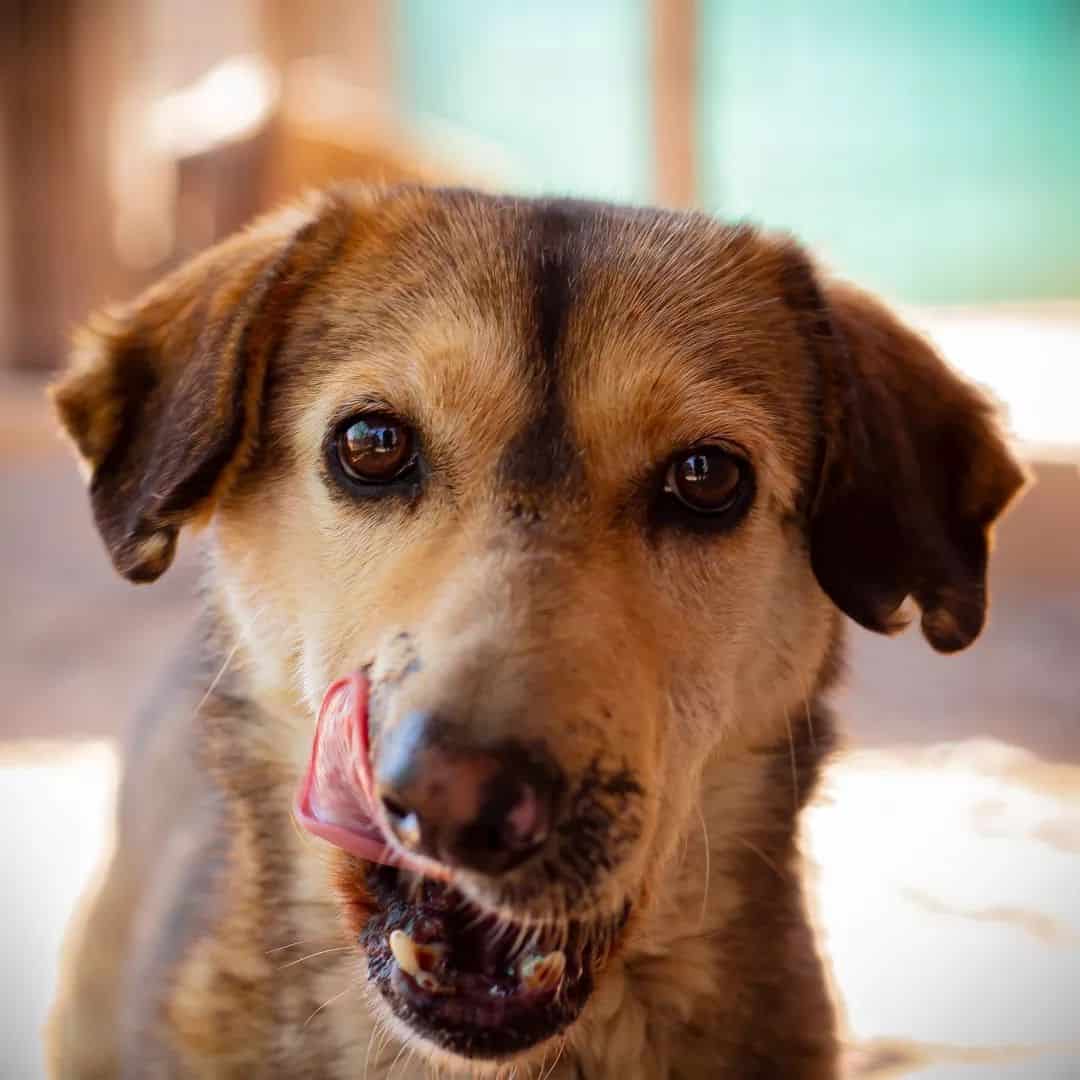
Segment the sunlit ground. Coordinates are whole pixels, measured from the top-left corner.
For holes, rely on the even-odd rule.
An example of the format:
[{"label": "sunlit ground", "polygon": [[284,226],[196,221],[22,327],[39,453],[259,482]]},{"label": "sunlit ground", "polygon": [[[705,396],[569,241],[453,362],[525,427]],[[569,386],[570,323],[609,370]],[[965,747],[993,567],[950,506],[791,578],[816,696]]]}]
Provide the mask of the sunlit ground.
[{"label": "sunlit ground", "polygon": [[0,922],[0,940],[7,970],[4,1019],[0,1026],[0,1074],[6,1077],[28,1078],[43,1075],[40,1032],[56,987],[57,961],[66,922],[77,897],[91,879],[109,843],[112,802],[116,776],[116,756],[106,743],[9,745],[0,751],[0,814],[8,826],[0,831],[0,858],[8,873]]},{"label": "sunlit ground", "polygon": [[1080,767],[1049,764],[999,742],[977,741],[904,750],[857,753],[845,757],[830,770],[821,799],[805,815],[806,851],[817,868],[816,906],[825,950],[832,962],[852,1043],[868,1051],[859,1055],[864,1067],[894,1059],[899,1071],[871,1075],[912,1075],[924,1080],[951,1077],[1080,1077]]},{"label": "sunlit ground", "polygon": [[[856,1075],[916,1077],[920,1080],[975,1077],[1060,1078],[1080,1076],[1080,788],[1080,768],[1049,764],[1000,743],[981,742],[847,755],[830,770],[822,797],[806,814],[806,849],[815,865],[816,909],[843,1005]],[[15,871],[1,930],[12,990],[0,1054],[6,1076],[33,1077],[42,1071],[38,1034],[55,987],[56,964],[65,919],[108,842],[108,818],[115,776],[115,759],[105,744],[57,745],[11,750],[0,764],[0,808],[13,826],[3,832],[5,865]]]}]

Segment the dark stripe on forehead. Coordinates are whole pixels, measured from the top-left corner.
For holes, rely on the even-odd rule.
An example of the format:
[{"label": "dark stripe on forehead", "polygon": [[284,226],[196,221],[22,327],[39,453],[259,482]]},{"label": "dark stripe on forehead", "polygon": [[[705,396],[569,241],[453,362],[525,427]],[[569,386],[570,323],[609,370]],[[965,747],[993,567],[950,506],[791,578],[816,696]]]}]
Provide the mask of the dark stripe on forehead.
[{"label": "dark stripe on forehead", "polygon": [[557,374],[559,347],[563,334],[571,300],[571,279],[578,261],[577,240],[577,223],[569,208],[560,204],[550,204],[539,208],[530,237],[530,255],[533,266],[538,359],[550,380]]},{"label": "dark stripe on forehead", "polygon": [[526,370],[531,381],[536,405],[531,419],[508,446],[500,463],[500,480],[517,495],[536,494],[557,485],[573,484],[581,470],[567,423],[562,381],[562,355],[567,321],[575,296],[575,287],[581,263],[581,226],[593,210],[584,204],[569,202],[537,203],[526,220],[523,239],[526,281],[532,292],[532,326],[527,329]]}]

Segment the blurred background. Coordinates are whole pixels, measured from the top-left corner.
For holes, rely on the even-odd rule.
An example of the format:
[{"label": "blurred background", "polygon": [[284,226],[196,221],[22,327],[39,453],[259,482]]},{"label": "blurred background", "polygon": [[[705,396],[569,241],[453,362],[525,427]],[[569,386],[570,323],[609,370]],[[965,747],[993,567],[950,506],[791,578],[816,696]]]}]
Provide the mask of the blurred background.
[{"label": "blurred background", "polygon": [[815,908],[842,1001],[853,1076],[1080,1077],[1080,470],[1080,2],[1076,0],[822,0],[817,4],[764,0],[8,0],[0,1],[0,451],[0,805],[7,813],[8,912],[0,931],[11,986],[0,1043],[0,1074],[21,1077],[41,1072],[37,1032],[52,992],[63,921],[108,847],[115,738],[192,621],[199,553],[190,549],[157,587],[136,590],[114,578],[91,525],[80,482],[44,408],[41,386],[62,362],[70,327],[98,303],[127,297],[181,260],[288,196],[337,178],[414,179],[687,206],[794,231],[834,270],[879,291],[936,341],[952,363],[995,393],[1037,483],[998,532],[991,627],[969,653],[939,658],[914,633],[890,642],[853,629],[852,676],[838,703],[853,748],[834,766],[822,800],[808,815],[806,848],[817,863]]}]

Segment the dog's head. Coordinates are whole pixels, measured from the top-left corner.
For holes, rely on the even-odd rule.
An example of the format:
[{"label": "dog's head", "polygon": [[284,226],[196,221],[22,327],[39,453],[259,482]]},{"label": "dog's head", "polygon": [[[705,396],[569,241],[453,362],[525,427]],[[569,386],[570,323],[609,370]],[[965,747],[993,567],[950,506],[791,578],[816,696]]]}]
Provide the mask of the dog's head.
[{"label": "dog's head", "polygon": [[925,637],[942,652],[966,647],[984,625],[989,528],[1023,482],[981,397],[873,298],[822,280],[792,242],[691,214],[493,198],[465,191],[336,191],[276,216],[204,256],[84,335],[74,370],[54,393],[60,416],[89,468],[92,509],[118,571],[134,581],[152,581],[168,567],[184,524],[213,520],[212,554],[223,613],[239,639],[253,694],[277,720],[268,751],[292,783],[304,776],[322,699],[332,684],[300,812],[348,852],[335,885],[367,952],[370,977],[398,1020],[449,1055],[505,1058],[540,1045],[574,1021],[636,912],[648,910],[656,874],[695,821],[694,798],[705,761],[786,746],[785,722],[823,680],[841,611],[878,632],[897,629],[905,600],[919,606]]}]

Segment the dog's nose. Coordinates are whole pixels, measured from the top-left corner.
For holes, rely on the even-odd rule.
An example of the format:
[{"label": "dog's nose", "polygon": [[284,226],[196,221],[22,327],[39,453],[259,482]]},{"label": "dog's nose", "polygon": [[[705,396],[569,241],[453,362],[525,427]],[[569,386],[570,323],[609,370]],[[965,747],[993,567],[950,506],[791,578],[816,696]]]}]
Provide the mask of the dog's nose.
[{"label": "dog's nose", "polygon": [[411,712],[386,732],[375,751],[374,785],[397,840],[409,850],[449,866],[495,875],[509,871],[537,851],[548,837],[561,785],[561,773],[545,755],[513,740],[482,748],[469,745],[453,728],[429,713]]}]

